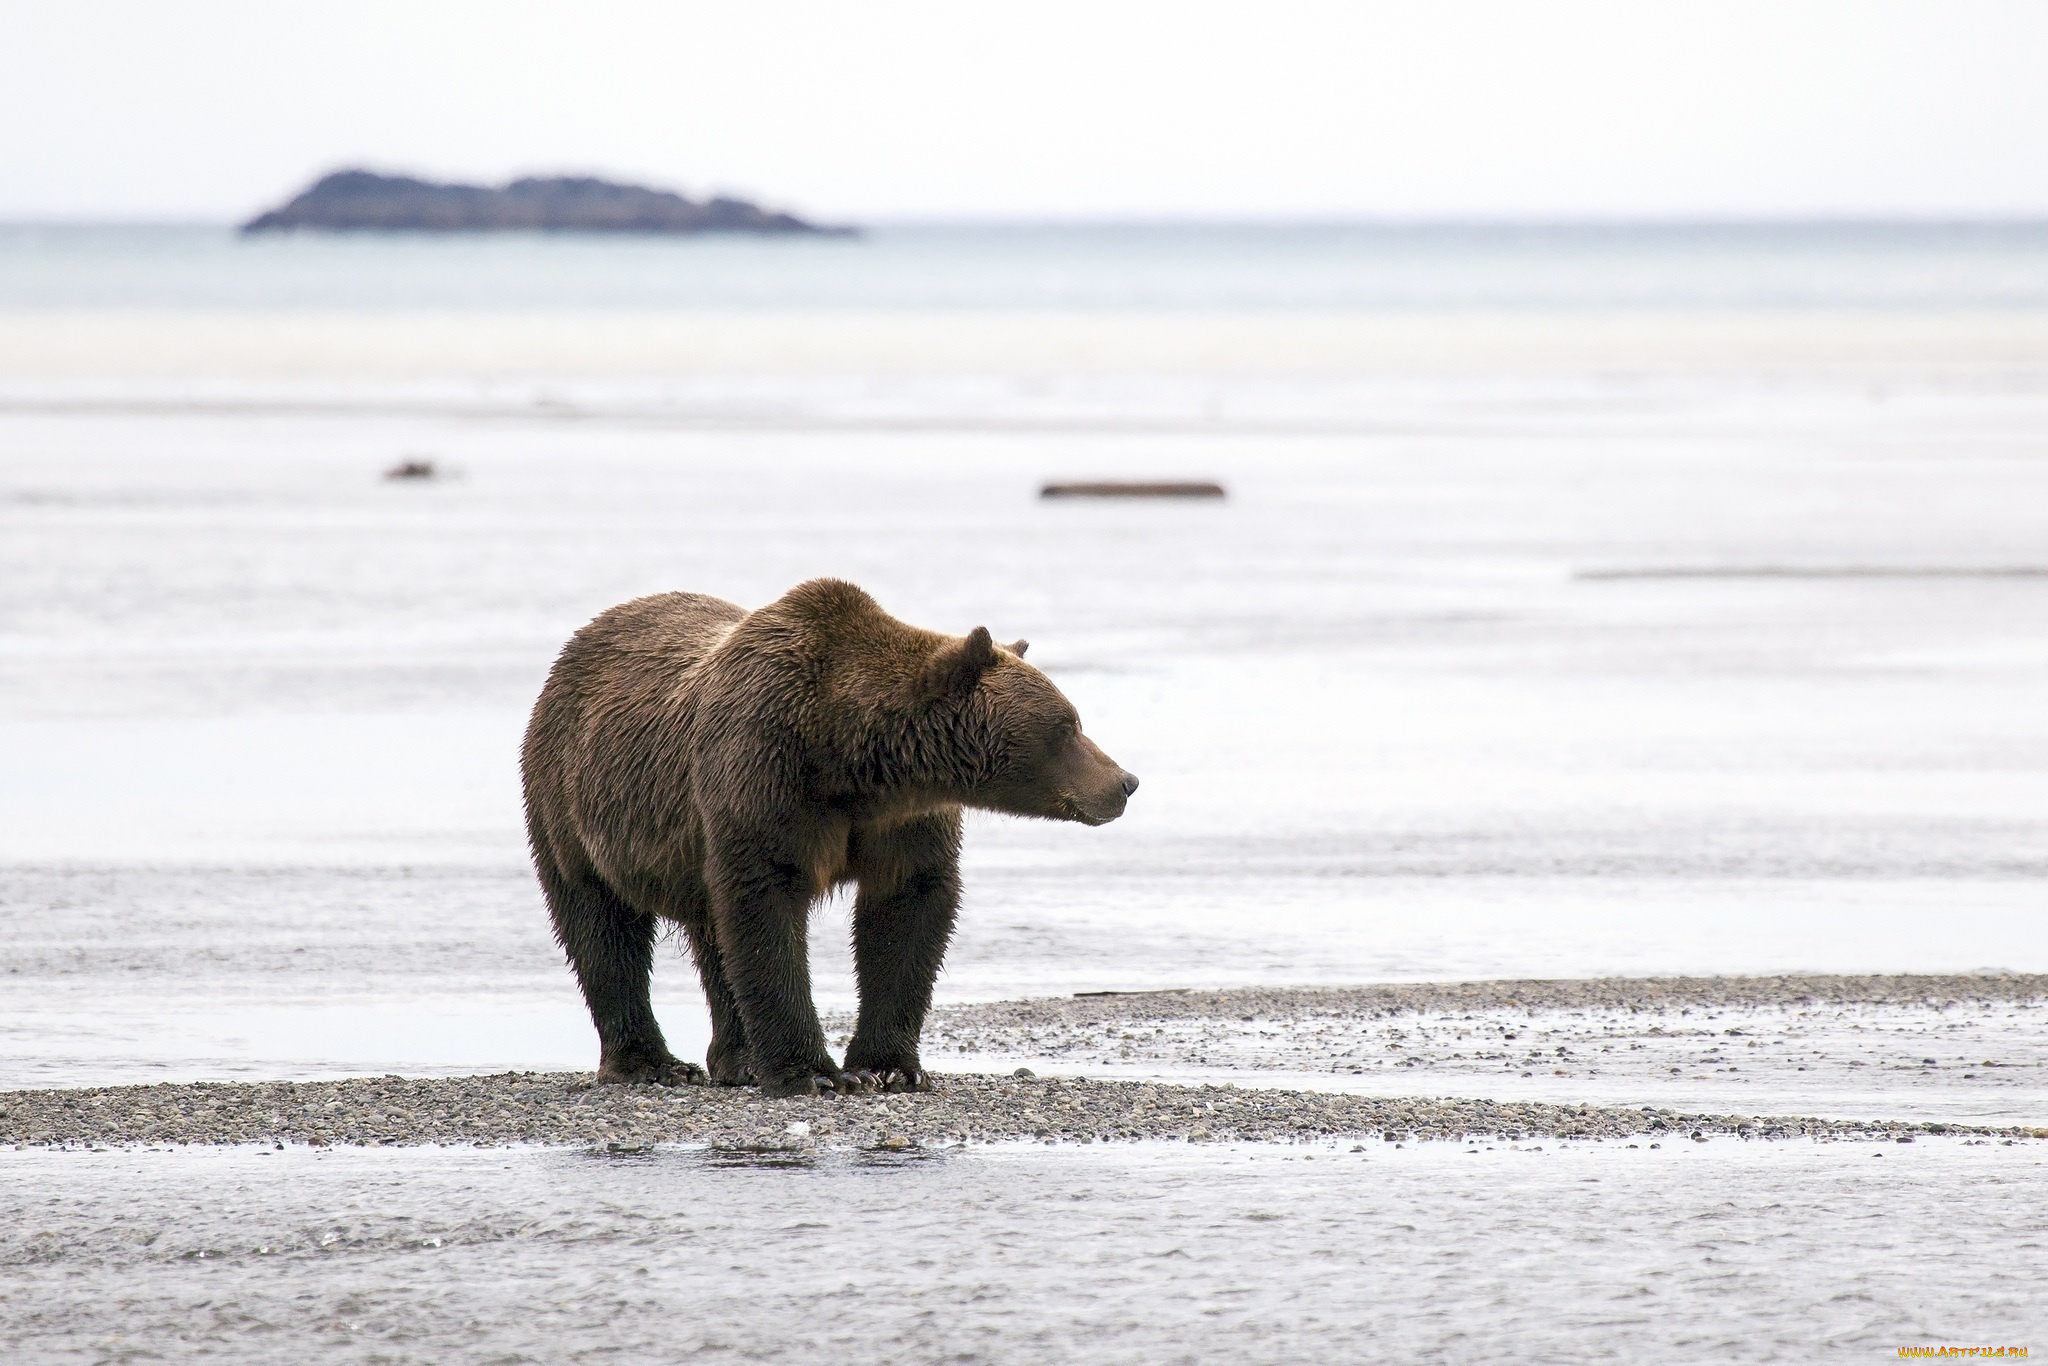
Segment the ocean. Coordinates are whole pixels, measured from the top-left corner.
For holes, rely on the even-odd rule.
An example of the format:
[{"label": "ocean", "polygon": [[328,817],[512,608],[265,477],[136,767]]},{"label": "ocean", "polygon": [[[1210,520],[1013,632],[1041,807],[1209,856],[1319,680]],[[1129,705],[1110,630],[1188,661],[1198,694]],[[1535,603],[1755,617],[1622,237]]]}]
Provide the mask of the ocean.
[{"label": "ocean", "polygon": [[881,225],[854,239],[549,235],[272,234],[243,239],[216,226],[0,225],[0,309],[619,311],[709,310],[1378,311],[1772,309],[2037,311],[2048,307],[2048,225],[2037,223],[1680,224],[1655,225],[1248,223]]},{"label": "ocean", "polygon": [[[1144,781],[1125,819],[1096,831],[977,817],[968,830],[965,913],[939,994],[946,1002],[1176,987],[1607,975],[2048,971],[2048,226],[884,226],[855,241],[237,238],[221,227],[6,228],[0,245],[0,1087],[591,1067],[596,1045],[524,863],[515,760],[525,713],[561,640],[598,610],[637,594],[687,588],[758,606],[813,575],[849,577],[918,625],[1025,637],[1100,744]],[[1042,502],[1049,478],[1215,478],[1222,503]],[[1597,1331],[1598,1312],[1566,1331],[1514,1296],[1497,1315],[1441,1286],[1430,1306],[1544,1352]],[[689,964],[673,952],[656,969],[657,1007],[679,1051],[701,1050],[705,1029]],[[852,1006],[844,904],[820,910],[812,944],[822,1006]],[[2001,1207],[1972,1153],[1921,1165],[1952,1219]],[[1985,1321],[1914,1310],[1895,1277],[1844,1343]],[[1717,1313],[1788,1343],[1798,1324],[1747,1283]],[[1053,1151],[961,1179],[1017,1182],[1017,1199],[1067,1180]],[[1900,1187],[1864,1182],[1873,1200],[1812,1235],[1839,1252]],[[1693,1197],[1659,1185],[1677,1225],[1739,1197],[1740,1175]],[[2037,1065],[2026,1088],[1953,1111],[2012,1119],[2048,1095]],[[1539,1099],[1626,1100],[1582,1075],[1522,1082]],[[1701,1360],[1743,1356],[1711,1333],[1663,1347]],[[1424,1347],[1450,1340],[1413,1317],[1388,1340]],[[1143,1239],[1144,1181],[1131,1181],[1126,1236]],[[433,462],[437,479],[384,479],[405,460]],[[2011,1234],[2039,1264],[2039,1220]]]}]

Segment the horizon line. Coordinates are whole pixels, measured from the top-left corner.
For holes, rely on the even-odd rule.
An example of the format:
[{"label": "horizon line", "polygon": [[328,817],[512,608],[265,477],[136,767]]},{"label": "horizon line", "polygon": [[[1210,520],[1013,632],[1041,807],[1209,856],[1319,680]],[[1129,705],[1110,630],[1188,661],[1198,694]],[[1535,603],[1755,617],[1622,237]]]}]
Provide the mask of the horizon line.
[{"label": "horizon line", "polygon": [[[1533,229],[1958,228],[2048,228],[2048,209],[2027,214],[1887,213],[1684,214],[1241,214],[1179,213],[1137,214],[893,214],[853,220],[853,225],[865,229],[924,228],[1350,228],[1373,229]],[[242,218],[202,216],[0,216],[0,230],[72,228],[171,228],[237,230]],[[473,233],[391,230],[386,236],[520,235],[501,230]],[[531,236],[664,236],[669,235],[535,230]],[[369,230],[334,231],[307,230],[321,236],[353,235]]]}]

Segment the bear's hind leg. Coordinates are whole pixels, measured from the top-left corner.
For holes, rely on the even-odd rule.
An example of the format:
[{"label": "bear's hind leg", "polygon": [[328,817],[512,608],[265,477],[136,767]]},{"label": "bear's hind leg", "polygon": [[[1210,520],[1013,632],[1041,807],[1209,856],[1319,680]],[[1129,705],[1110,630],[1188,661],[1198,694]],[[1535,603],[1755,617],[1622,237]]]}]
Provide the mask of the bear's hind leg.
[{"label": "bear's hind leg", "polygon": [[667,1047],[651,1007],[650,982],[657,925],[653,917],[632,907],[592,874],[570,878],[543,867],[541,878],[558,939],[573,967],[600,1038],[601,1054],[597,1078],[602,1083],[703,1084],[704,1070],[676,1059]]},{"label": "bear's hind leg", "polygon": [[956,918],[960,892],[958,868],[960,817],[954,812],[925,817],[858,842],[853,854],[859,885],[853,917],[854,953],[860,1000],[858,1023],[846,1054],[846,1071],[857,1076],[872,1076],[877,1086],[890,1091],[931,1090],[930,1076],[921,1067],[919,1044],[934,985]]},{"label": "bear's hind leg", "polygon": [[713,1029],[706,1060],[710,1081],[718,1085],[754,1085],[744,1025],[725,974],[723,962],[707,914],[701,913],[682,920],[700,977]]}]

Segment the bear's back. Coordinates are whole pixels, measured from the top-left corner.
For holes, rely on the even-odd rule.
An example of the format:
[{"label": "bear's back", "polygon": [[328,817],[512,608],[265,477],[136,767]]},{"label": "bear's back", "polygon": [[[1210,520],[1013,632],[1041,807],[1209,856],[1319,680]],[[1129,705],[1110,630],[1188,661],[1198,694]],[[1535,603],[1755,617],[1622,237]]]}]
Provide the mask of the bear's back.
[{"label": "bear's back", "polygon": [[749,614],[736,604],[705,595],[678,592],[643,597],[606,610],[573,636],[558,657],[532,713],[523,745],[522,766],[531,834],[561,848],[574,830],[579,843],[593,834],[588,818],[606,808],[636,824],[675,810],[688,791],[689,777],[680,741],[689,720],[689,681],[698,664]]},{"label": "bear's back", "polygon": [[571,704],[578,712],[602,711],[668,696],[747,613],[736,604],[706,595],[675,592],[640,598],[606,610],[576,633],[562,650],[542,694],[543,707],[552,700]]}]

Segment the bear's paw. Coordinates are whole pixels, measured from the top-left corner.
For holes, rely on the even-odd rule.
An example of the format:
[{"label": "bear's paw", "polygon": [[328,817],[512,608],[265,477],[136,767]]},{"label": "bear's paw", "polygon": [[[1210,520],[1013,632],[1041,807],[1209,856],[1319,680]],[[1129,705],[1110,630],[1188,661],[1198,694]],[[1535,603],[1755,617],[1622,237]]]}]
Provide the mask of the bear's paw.
[{"label": "bear's paw", "polygon": [[605,1063],[596,1075],[599,1084],[650,1084],[670,1087],[707,1085],[710,1078],[702,1067],[673,1058],[663,1059],[636,1059],[629,1062]]},{"label": "bear's paw", "polygon": [[864,1074],[812,1066],[768,1076],[761,1081],[760,1088],[764,1095],[774,1097],[798,1097],[865,1093],[875,1090],[872,1080]]}]

